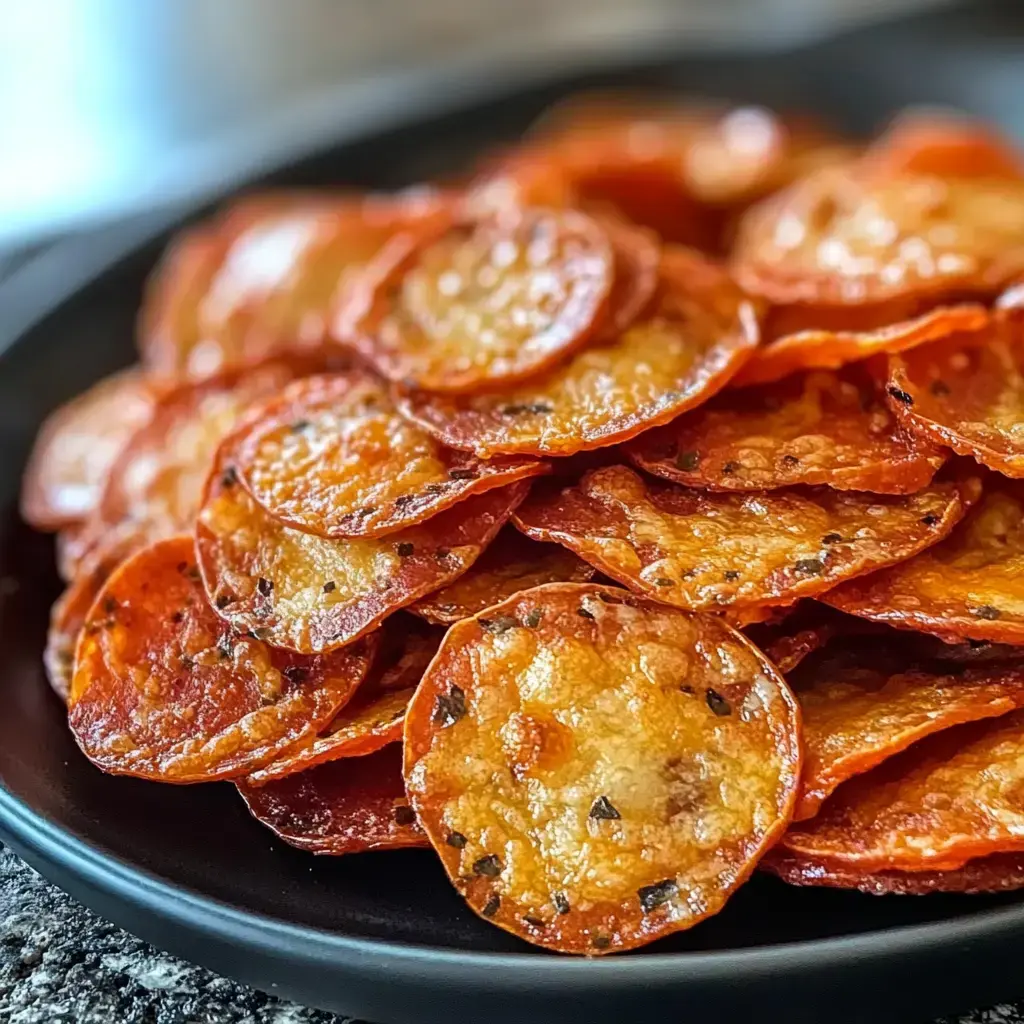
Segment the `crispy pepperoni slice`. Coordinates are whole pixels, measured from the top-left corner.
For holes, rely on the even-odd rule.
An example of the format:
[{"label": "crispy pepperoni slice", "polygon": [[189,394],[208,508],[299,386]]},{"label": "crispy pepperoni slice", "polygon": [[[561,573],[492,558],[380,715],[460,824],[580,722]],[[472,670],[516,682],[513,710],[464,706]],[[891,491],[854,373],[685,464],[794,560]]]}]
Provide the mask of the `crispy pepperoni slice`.
[{"label": "crispy pepperoni slice", "polygon": [[932,175],[876,175],[828,169],[806,177],[749,211],[742,219],[733,255],[733,265],[739,283],[752,294],[779,303],[841,304],[854,306],[901,298],[969,290],[980,296],[993,296],[1024,267],[1024,180],[945,178]]},{"label": "crispy pepperoni slice", "polygon": [[24,475],[21,494],[21,515],[34,527],[41,530],[58,530],[80,523],[94,511],[111,467],[125,443],[151,417],[155,397],[153,389],[138,370],[130,369],[106,378],[50,415],[39,432]]},{"label": "crispy pepperoni slice", "polygon": [[[971,301],[954,305],[941,305],[908,319],[899,313],[888,314],[883,310],[873,310],[867,322],[880,321],[877,326],[854,327],[849,310],[810,309],[797,311],[790,307],[783,318],[781,309],[769,315],[768,330],[784,332],[782,336],[759,348],[731,382],[733,386],[740,387],[774,382],[798,371],[812,369],[835,369],[879,355],[902,351],[964,331],[974,330],[985,326],[989,317],[987,308]],[[798,321],[799,328],[787,332],[787,323],[791,328]],[[913,303],[911,308],[918,309],[922,303]]]},{"label": "crispy pepperoni slice", "polygon": [[863,166],[868,173],[880,176],[914,174],[954,178],[1003,179],[1018,181],[1024,178],[1024,155],[1007,139],[982,124],[949,112],[921,112],[911,111],[897,117],[884,134],[869,146],[862,158]]},{"label": "crispy pepperoni slice", "polygon": [[551,584],[518,594],[501,605],[451,627],[408,709],[405,742],[405,778],[410,801],[456,888],[480,916],[528,941],[563,952],[597,954],[640,946],[717,913],[785,826],[791,810],[800,763],[799,714],[789,690],[760,652],[716,616],[691,616],[617,589],[586,584]]},{"label": "crispy pepperoni slice", "polygon": [[406,799],[401,770],[401,750],[396,744],[367,756],[328,763],[257,788],[242,782],[236,785],[254,817],[289,845],[318,854],[337,855],[406,847],[424,847],[429,845]]},{"label": "crispy pepperoni slice", "polygon": [[530,481],[522,481],[469,498],[425,523],[382,538],[328,539],[292,528],[267,515],[238,481],[232,437],[224,443],[207,484],[205,501],[197,523],[197,553],[211,602],[228,622],[276,645],[303,653],[317,653],[340,648],[372,630],[390,614],[452,581],[471,566],[527,493]]},{"label": "crispy pepperoni slice", "polygon": [[964,639],[1024,644],[1024,481],[1008,480],[993,474],[986,478],[982,497],[945,540],[905,562],[841,585],[822,599],[845,612],[902,628],[930,632],[953,642]]},{"label": "crispy pepperoni slice", "polygon": [[1024,709],[944,731],[920,742],[870,772],[850,780],[829,800],[816,817],[791,827],[781,844],[794,854],[857,870],[952,871],[981,856],[1024,851],[1024,806],[1021,801],[1024,773]]},{"label": "crispy pepperoni slice", "polygon": [[927,647],[906,643],[903,635],[886,632],[868,638],[841,636],[788,672],[786,677],[800,701],[804,723],[805,758],[800,797],[794,819],[811,818],[840,783],[869,770],[924,737],[962,723],[1002,715],[1024,705],[1024,659],[975,661],[930,658]]},{"label": "crispy pepperoni slice", "polygon": [[161,377],[198,381],[288,352],[317,350],[325,343],[329,308],[339,283],[365,264],[397,232],[425,227],[439,218],[448,204],[437,192],[427,190],[391,197],[361,197],[308,193],[273,193],[249,198],[229,208],[220,218],[183,236],[170,251],[149,282],[140,321],[140,343],[147,368]]},{"label": "crispy pepperoni slice", "polygon": [[959,335],[891,357],[887,393],[892,408],[908,430],[970,456],[1007,476],[1024,477],[1024,317],[1012,314],[991,319],[984,329]]},{"label": "crispy pepperoni slice", "polygon": [[630,445],[629,456],[642,468],[661,477],[691,486],[720,490],[763,490],[802,484],[885,493],[910,493],[926,486],[945,459],[941,451],[931,443],[919,441],[897,424],[872,376],[857,366],[838,371],[812,372],[759,388],[730,390],[658,430],[644,434]]},{"label": "crispy pepperoni slice", "polygon": [[400,236],[374,259],[343,300],[334,322],[334,333],[390,380],[432,391],[467,392],[520,380],[546,369],[593,338],[602,326],[614,280],[615,258],[608,236],[593,219],[570,209],[524,208],[465,223],[454,222],[441,231]]},{"label": "crispy pepperoni slice", "polygon": [[114,532],[97,545],[81,562],[65,590],[52,607],[46,645],[43,655],[44,668],[50,685],[63,701],[71,699],[75,652],[79,635],[97,595],[114,569],[138,548],[140,542],[134,533],[122,534]]},{"label": "crispy pepperoni slice", "polygon": [[1024,888],[1024,853],[996,854],[969,861],[961,867],[945,871],[908,871],[884,870],[869,872],[847,866],[827,863],[776,848],[761,863],[761,867],[792,885],[853,889],[872,895],[926,895],[930,893],[955,893],[970,894],[1006,892]]},{"label": "crispy pepperoni slice", "polygon": [[674,248],[663,252],[659,293],[647,312],[616,340],[588,348],[548,374],[515,388],[483,395],[450,397],[414,392],[400,398],[400,409],[450,446],[472,450],[489,459],[504,454],[568,455],[617,443],[670,420],[711,397],[733,376],[758,344],[759,331],[755,309],[732,284],[723,270],[694,253]]},{"label": "crispy pepperoni slice", "polygon": [[195,520],[209,466],[219,443],[239,422],[244,412],[255,402],[273,394],[305,369],[304,364],[275,360],[254,368],[234,371],[198,384],[186,384],[165,393],[157,404],[149,422],[132,436],[112,467],[99,503],[96,520],[88,525],[94,537],[115,528],[133,528],[141,538],[156,539],[190,529]]},{"label": "crispy pepperoni slice", "polygon": [[250,636],[238,633],[216,616],[207,603],[189,536],[160,541],[130,558],[107,580],[89,612],[77,650],[69,724],[81,749],[96,766],[107,772],[176,783],[200,782],[243,776],[280,756],[333,718],[353,694],[368,669],[374,644],[367,642],[327,656],[302,657],[273,648]]},{"label": "crispy pepperoni slice", "polygon": [[586,472],[579,484],[559,490],[558,484],[540,488],[515,514],[515,524],[534,539],[560,542],[613,578],[660,601],[695,611],[793,604],[799,598],[822,593],[843,580],[906,559],[947,536],[980,486],[977,480],[936,482],[913,495],[891,496],[817,488],[742,494],[703,492],[660,481],[648,481],[626,466],[612,466]]},{"label": "crispy pepperoni slice", "polygon": [[264,785],[323,763],[344,758],[368,755],[390,743],[401,740],[407,706],[422,675],[439,646],[444,631],[430,628],[413,618],[401,614],[390,618],[383,628],[380,646],[370,673],[355,696],[326,727],[284,756],[249,776],[246,783],[255,786]]},{"label": "crispy pepperoni slice", "polygon": [[487,461],[440,444],[429,433],[402,418],[394,408],[386,388],[373,376],[355,373],[307,378],[286,389],[279,400],[264,409],[237,442],[237,470],[250,493],[269,514],[286,524],[325,537],[381,536],[421,523],[475,494],[547,471],[547,464],[523,456]]},{"label": "crispy pepperoni slice", "polygon": [[517,593],[544,584],[558,582],[587,582],[594,576],[595,569],[562,546],[535,542],[512,527],[506,527],[468,572],[449,585],[419,601],[409,609],[430,622],[447,625],[469,617],[503,601]]}]

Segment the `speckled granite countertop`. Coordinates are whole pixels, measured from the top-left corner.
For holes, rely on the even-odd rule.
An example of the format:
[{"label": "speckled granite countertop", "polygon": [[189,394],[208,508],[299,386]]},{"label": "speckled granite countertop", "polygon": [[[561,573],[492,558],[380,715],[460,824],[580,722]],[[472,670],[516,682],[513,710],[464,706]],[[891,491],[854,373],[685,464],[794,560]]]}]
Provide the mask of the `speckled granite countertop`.
[{"label": "speckled granite countertop", "polygon": [[[357,1024],[351,1019],[289,1003],[244,987],[163,952],[94,915],[44,879],[0,845],[0,1021],[4,1024]],[[1024,1024],[1024,1006],[1001,1006],[941,1024]]]}]

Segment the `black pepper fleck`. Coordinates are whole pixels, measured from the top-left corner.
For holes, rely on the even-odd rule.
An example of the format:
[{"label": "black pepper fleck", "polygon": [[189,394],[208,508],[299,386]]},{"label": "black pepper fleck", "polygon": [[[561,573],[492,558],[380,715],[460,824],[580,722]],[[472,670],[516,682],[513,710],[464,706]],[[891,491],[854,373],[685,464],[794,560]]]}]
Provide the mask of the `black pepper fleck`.
[{"label": "black pepper fleck", "polygon": [[408,557],[414,555],[414,545],[409,542],[402,542],[397,545],[396,551],[400,557]]},{"label": "black pepper fleck", "polygon": [[697,468],[699,464],[699,453],[696,451],[686,451],[678,454],[675,461],[678,469],[685,471],[691,471]]},{"label": "black pepper fleck", "polygon": [[222,610],[234,601],[233,595],[228,594],[220,594],[216,597],[214,602],[215,606],[218,610]]},{"label": "black pepper fleck", "polygon": [[706,690],[705,696],[708,706],[716,716],[725,717],[731,714],[731,706],[727,700],[720,694],[711,687]]},{"label": "black pepper fleck", "polygon": [[478,477],[477,471],[470,469],[451,469],[448,474],[450,479],[455,480],[472,480]]},{"label": "black pepper fleck", "polygon": [[331,593],[335,591],[336,587],[335,581],[328,581],[324,584],[322,589],[324,593]]},{"label": "black pepper fleck", "polygon": [[819,559],[800,559],[794,565],[794,569],[798,572],[810,575],[820,575],[824,570],[824,563]]},{"label": "black pepper fleck", "polygon": [[739,467],[738,463],[731,461],[722,464],[721,471],[723,475],[733,475]]},{"label": "black pepper fleck", "polygon": [[552,903],[559,915],[563,915],[568,914],[572,908],[566,895],[561,892],[556,892],[551,895]]},{"label": "black pepper fleck", "polygon": [[273,591],[274,587],[273,582],[267,578],[260,576],[257,581],[257,590],[260,595],[264,597],[269,597]]},{"label": "black pepper fleck", "polygon": [[941,517],[935,514],[927,514],[920,519],[921,523],[930,527],[937,525],[941,522]]},{"label": "black pepper fleck", "polygon": [[542,616],[542,609],[536,608],[529,613],[524,621],[526,626],[530,628],[536,628],[540,623]]},{"label": "black pepper fleck", "polygon": [[460,687],[452,685],[448,694],[439,694],[436,699],[432,719],[435,724],[442,728],[446,728],[452,726],[466,714],[465,693]]},{"label": "black pepper fleck", "polygon": [[290,424],[290,430],[293,432],[301,432],[312,426],[311,420],[305,419],[299,419]]},{"label": "black pepper fleck", "polygon": [[608,936],[600,935],[596,935],[592,940],[591,944],[593,948],[600,949],[606,949],[610,947],[611,941]]},{"label": "black pepper fleck", "polygon": [[447,845],[457,849],[463,849],[467,844],[467,838],[461,833],[454,831],[448,834],[445,841]]},{"label": "black pepper fleck", "polygon": [[782,464],[788,466],[794,466],[799,464],[800,460],[797,456],[790,454],[784,454],[781,459]]},{"label": "black pepper fleck", "polygon": [[726,570],[723,574],[724,580],[730,582],[738,580],[741,574],[738,570]]},{"label": "black pepper fleck", "polygon": [[491,895],[482,909],[482,915],[489,918],[494,916],[500,907],[500,896],[496,895]]},{"label": "black pepper fleck", "polygon": [[534,928],[542,928],[546,927],[546,922],[536,917],[529,915],[524,915],[523,922]]},{"label": "black pepper fleck", "polygon": [[669,587],[674,585],[674,581],[672,579],[665,577],[659,577],[654,579],[655,585],[661,587]]},{"label": "black pepper fleck", "polygon": [[290,666],[282,669],[282,673],[291,683],[300,683],[306,680],[309,676],[309,670],[300,666]]},{"label": "black pepper fleck", "polygon": [[519,627],[520,623],[515,617],[508,615],[501,615],[494,619],[488,619],[482,618],[478,620],[479,625],[486,631],[496,635],[501,635],[511,629]]},{"label": "black pepper fleck", "polygon": [[889,385],[886,390],[890,397],[904,405],[910,406],[914,404],[914,398],[908,393],[893,385]]},{"label": "black pepper fleck", "polygon": [[824,545],[829,545],[841,542],[843,538],[839,533],[832,532],[825,535],[821,538],[821,543]]},{"label": "black pepper fleck", "polygon": [[669,878],[648,886],[643,886],[637,890],[642,911],[647,914],[678,895],[678,885],[674,879]]},{"label": "black pepper fleck", "polygon": [[472,868],[473,873],[478,876],[495,877],[499,876],[503,868],[502,862],[498,856],[494,854],[490,854],[480,858],[473,863]]},{"label": "black pepper fleck", "polygon": [[553,412],[553,407],[546,403],[537,402],[539,403],[528,403],[507,405],[501,408],[501,413],[505,415],[509,415],[513,416],[525,414],[547,414]]},{"label": "black pepper fleck", "polygon": [[222,487],[227,488],[233,487],[238,481],[238,476],[235,468],[229,466],[222,474],[220,480]]},{"label": "black pepper fleck", "polygon": [[1000,610],[990,605],[984,605],[971,608],[969,610],[972,614],[979,618],[992,621],[999,619],[1002,616]]},{"label": "black pepper fleck", "polygon": [[104,601],[103,605],[103,609],[106,614],[111,615],[118,609],[118,601],[113,596],[108,596]]},{"label": "black pepper fleck", "polygon": [[589,812],[588,817],[595,820],[617,820],[621,819],[621,815],[606,795],[601,795],[594,802]]},{"label": "black pepper fleck", "polygon": [[577,614],[581,617],[591,620],[595,620],[595,615],[590,611],[584,607],[578,607]]},{"label": "black pepper fleck", "polygon": [[179,624],[183,621],[184,617],[184,610],[178,610],[173,613],[170,621],[174,624]]},{"label": "black pepper fleck", "polygon": [[405,826],[412,825],[416,820],[415,812],[407,805],[401,804],[394,807],[394,819],[397,824],[401,826]]}]

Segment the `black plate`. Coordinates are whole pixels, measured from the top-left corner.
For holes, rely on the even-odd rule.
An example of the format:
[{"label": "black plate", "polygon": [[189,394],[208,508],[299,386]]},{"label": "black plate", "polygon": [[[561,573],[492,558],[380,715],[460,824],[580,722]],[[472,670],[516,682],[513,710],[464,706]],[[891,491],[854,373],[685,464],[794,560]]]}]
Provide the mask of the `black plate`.
[{"label": "black plate", "polygon": [[[414,851],[319,860],[277,843],[250,819],[230,786],[168,787],[102,776],[79,755],[66,728],[62,709],[43,681],[40,660],[49,603],[57,592],[51,540],[28,531],[11,512],[27,447],[46,411],[131,357],[131,332],[142,283],[167,235],[132,238],[119,261],[101,247],[69,270],[83,280],[70,298],[56,302],[69,281],[67,250],[49,272],[36,271],[10,300],[35,324],[4,350],[0,364],[0,502],[9,510],[0,520],[0,648],[5,670],[0,718],[0,835],[49,878],[101,913],[173,952],[268,991],[381,1021],[530,1021],[676,1019],[853,1020],[920,1019],[1024,993],[1014,948],[1024,936],[1024,904],[1017,897],[874,898],[850,893],[791,889],[762,877],[745,887],[718,918],[641,953],[591,962],[541,954],[481,922],[463,908],[430,852]],[[553,83],[470,104],[446,92],[447,112],[297,160],[271,176],[275,183],[391,186],[455,168],[481,145],[515,133],[555,96],[581,85],[653,83],[783,106],[815,106],[851,129],[867,128],[907,101],[939,98],[934,78],[923,96],[900,71],[922,35],[864,35],[794,55],[694,58]]]}]

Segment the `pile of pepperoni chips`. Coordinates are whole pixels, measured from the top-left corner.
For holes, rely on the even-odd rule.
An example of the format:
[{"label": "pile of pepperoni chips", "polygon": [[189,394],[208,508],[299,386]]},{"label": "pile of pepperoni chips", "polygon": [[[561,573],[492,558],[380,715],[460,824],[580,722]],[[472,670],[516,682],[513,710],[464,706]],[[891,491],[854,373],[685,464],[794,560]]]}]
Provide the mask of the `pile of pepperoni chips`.
[{"label": "pile of pepperoni chips", "polygon": [[149,282],[138,324],[139,362],[53,413],[41,432],[23,483],[22,513],[38,529],[55,531],[66,590],[54,606],[44,665],[83,754],[103,771],[166,783],[232,782],[255,818],[292,846],[328,856],[405,847],[431,848],[472,911],[504,930],[552,951],[593,955],[632,949],[711,917],[758,868],[795,885],[844,887],[869,893],[990,892],[1024,886],[1024,154],[990,128],[952,115],[903,115],[872,143],[855,145],[811,121],[763,111],[590,97],[561,106],[519,145],[492,156],[460,185],[370,196],[343,192],[258,194],[181,233]]}]

